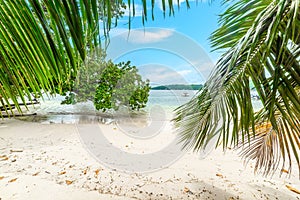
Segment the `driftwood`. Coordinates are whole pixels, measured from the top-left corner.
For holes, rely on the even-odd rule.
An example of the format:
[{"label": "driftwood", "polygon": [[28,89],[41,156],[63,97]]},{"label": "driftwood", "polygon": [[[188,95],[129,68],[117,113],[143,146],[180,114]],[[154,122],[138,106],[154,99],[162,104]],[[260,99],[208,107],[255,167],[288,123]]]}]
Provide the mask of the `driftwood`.
[{"label": "driftwood", "polygon": [[[37,113],[33,113],[25,114],[21,113],[19,114],[10,114],[2,113],[0,116],[0,118],[4,118],[19,117],[32,116],[37,115]],[[9,110],[15,109],[16,107],[16,105],[14,104],[9,104],[11,105],[6,105],[0,106],[0,110],[1,112],[5,112]],[[33,101],[32,102],[24,103],[20,103],[17,105],[22,106],[23,106],[39,104],[39,101],[37,99],[33,99]]]},{"label": "driftwood", "polygon": [[36,113],[32,113],[28,114],[18,114],[4,115],[0,116],[0,118],[6,118],[19,117],[34,116],[38,114]]},{"label": "driftwood", "polygon": [[[11,108],[10,107],[12,108],[10,109],[15,109],[16,107],[16,105],[15,104],[12,104],[8,105],[0,106],[0,111],[5,111]],[[33,102],[23,103],[19,103],[19,106],[32,105],[39,104],[39,101],[35,99],[34,98]]]}]

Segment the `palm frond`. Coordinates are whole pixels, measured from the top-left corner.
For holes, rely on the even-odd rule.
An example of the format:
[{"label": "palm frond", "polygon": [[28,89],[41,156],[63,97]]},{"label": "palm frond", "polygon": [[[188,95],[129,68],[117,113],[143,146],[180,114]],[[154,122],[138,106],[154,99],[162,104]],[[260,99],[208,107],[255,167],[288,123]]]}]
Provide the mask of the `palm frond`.
[{"label": "palm frond", "polygon": [[[212,44],[217,50],[222,49],[226,51],[216,65],[215,69],[198,95],[190,102],[176,110],[177,115],[174,120],[179,128],[181,139],[185,148],[192,148],[196,151],[205,146],[212,136],[217,135],[219,144],[223,144],[224,149],[230,146],[242,146],[250,142],[249,148],[245,148],[243,155],[248,159],[254,159],[257,163],[257,168],[268,174],[276,168],[279,162],[278,153],[291,165],[293,157],[299,165],[299,143],[300,131],[298,127],[298,119],[300,119],[300,101],[297,87],[300,85],[299,76],[299,33],[300,22],[299,0],[276,0],[271,2],[267,0],[242,0],[229,7],[222,16],[221,21],[223,25],[212,36]],[[250,92],[250,81],[252,81],[259,95],[263,105],[262,112],[254,113]],[[263,134],[257,124],[265,124],[270,124],[270,128]]]},{"label": "palm frond", "polygon": [[[27,101],[32,101],[35,96],[42,96],[43,92],[57,93],[62,94],[71,89],[73,83],[76,78],[78,68],[84,61],[86,57],[90,52],[98,50],[101,46],[102,36],[108,39],[108,33],[112,26],[116,25],[117,21],[124,11],[124,2],[120,0],[22,0],[15,1],[7,0],[0,0],[0,106],[9,115],[13,108],[9,105],[14,104],[20,113],[22,112],[19,103],[26,104]],[[127,3],[129,11],[129,29],[131,18],[135,16],[135,10],[134,1],[128,0]],[[143,22],[148,19],[147,7],[146,0],[142,0],[143,8]],[[173,0],[168,0],[167,3],[163,0],[164,4],[169,6],[170,14],[173,14]],[[154,4],[152,1],[152,17],[154,12]],[[164,13],[168,8],[164,7]]]}]

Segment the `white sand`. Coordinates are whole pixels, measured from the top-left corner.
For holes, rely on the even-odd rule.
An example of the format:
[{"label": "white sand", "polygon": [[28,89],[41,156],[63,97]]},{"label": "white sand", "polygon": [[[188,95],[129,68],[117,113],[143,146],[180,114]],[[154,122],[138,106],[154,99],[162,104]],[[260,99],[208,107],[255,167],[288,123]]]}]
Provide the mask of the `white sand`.
[{"label": "white sand", "polygon": [[[228,151],[225,155],[219,150],[214,151],[203,160],[196,154],[188,152],[173,164],[167,168],[150,173],[136,173],[126,174],[104,166],[95,160],[82,145],[75,125],[69,124],[43,124],[27,122],[16,120],[2,120],[0,124],[0,200],[23,199],[114,199],[232,199],[244,199],[248,200],[257,199],[300,199],[299,195],[287,189],[286,184],[300,190],[300,184],[296,167],[290,177],[276,175],[266,178],[259,175],[254,175],[252,163],[245,167],[236,152]],[[153,148],[158,148],[165,142],[163,136],[156,136],[160,139],[154,139],[153,144],[143,145],[139,144],[138,140],[128,140],[116,125],[101,125],[108,139],[118,147],[125,151],[132,152],[140,151],[144,148],[147,153]],[[167,124],[166,129],[170,129]]]}]

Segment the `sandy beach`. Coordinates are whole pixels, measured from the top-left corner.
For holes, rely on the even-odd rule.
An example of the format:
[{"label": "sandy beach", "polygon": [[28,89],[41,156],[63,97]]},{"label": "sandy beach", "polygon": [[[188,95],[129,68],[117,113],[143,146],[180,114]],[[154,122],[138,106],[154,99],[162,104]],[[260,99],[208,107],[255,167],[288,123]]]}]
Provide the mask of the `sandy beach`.
[{"label": "sandy beach", "polygon": [[[254,174],[252,162],[245,166],[241,158],[237,156],[237,152],[229,150],[225,154],[219,149],[212,151],[205,159],[200,159],[198,154],[191,152],[186,152],[174,163],[162,169],[144,173],[124,172],[99,162],[95,158],[86,148],[83,144],[76,124],[43,124],[36,122],[29,122],[12,119],[0,120],[0,200],[25,199],[70,199],[74,200],[87,199],[190,199],[209,199],[224,200],[243,199],[247,200],[262,199],[300,199],[300,195],[287,188],[300,189],[300,183],[297,170],[294,166],[293,174],[284,173],[281,177],[278,172],[271,177],[264,177]],[[160,135],[153,137],[153,141],[147,141],[149,145],[139,144],[139,139],[134,139],[124,136],[119,127],[112,123],[107,125],[103,124],[100,125],[107,139],[120,149],[132,153],[141,152],[146,154],[155,149],[159,149],[165,141],[164,137]],[[171,129],[166,125],[166,130]]]}]

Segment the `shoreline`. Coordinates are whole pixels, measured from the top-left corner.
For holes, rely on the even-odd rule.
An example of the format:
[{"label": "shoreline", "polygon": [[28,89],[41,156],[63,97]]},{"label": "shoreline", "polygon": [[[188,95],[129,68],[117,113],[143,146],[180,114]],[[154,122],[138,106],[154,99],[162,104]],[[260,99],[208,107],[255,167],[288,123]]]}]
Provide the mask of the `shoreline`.
[{"label": "shoreline", "polygon": [[[272,178],[254,174],[253,162],[244,167],[242,159],[237,156],[237,152],[229,150],[224,154],[220,149],[214,150],[204,159],[200,159],[198,154],[187,152],[172,164],[162,169],[146,173],[124,173],[101,164],[90,155],[82,143],[74,124],[44,124],[33,122],[29,122],[12,119],[0,120],[0,192],[0,200],[14,199],[118,199],[240,199],[252,200],[257,199],[299,199],[300,195],[288,190],[287,185],[300,190],[300,185],[297,172],[297,168],[293,167],[293,175],[284,174],[279,178],[279,172],[275,173]],[[123,134],[119,127],[114,124],[105,125],[99,124],[111,142],[119,148],[127,152],[136,153],[144,148],[150,152],[154,150],[159,151],[161,144],[166,142],[163,135],[153,137],[146,145]],[[166,131],[171,130],[168,125]]]}]

